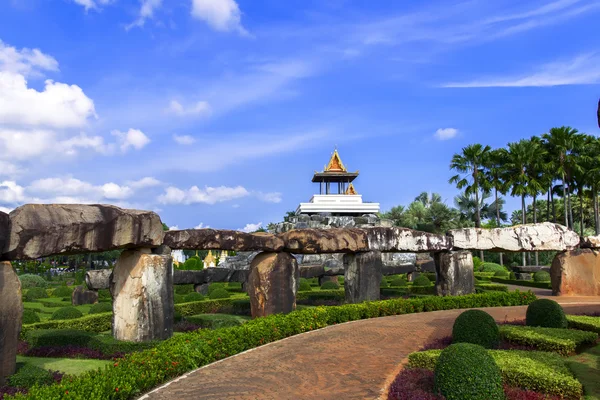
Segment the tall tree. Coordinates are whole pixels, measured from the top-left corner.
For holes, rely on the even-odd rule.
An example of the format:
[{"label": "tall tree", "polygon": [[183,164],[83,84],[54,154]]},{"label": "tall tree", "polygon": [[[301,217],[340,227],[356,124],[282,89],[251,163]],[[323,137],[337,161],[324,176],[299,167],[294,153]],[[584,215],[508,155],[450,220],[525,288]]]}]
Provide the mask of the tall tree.
[{"label": "tall tree", "polygon": [[[526,165],[527,185],[529,194],[532,198],[533,216],[533,223],[537,223],[537,196],[544,191],[548,187],[547,184],[548,179],[545,173],[545,167],[544,167],[546,159],[545,147],[543,145],[542,140],[538,137],[535,136],[530,139],[528,145],[532,148],[528,151],[532,156]],[[536,250],[535,255],[535,265],[539,265],[539,254]]]},{"label": "tall tree", "polygon": [[[499,193],[505,194],[507,190],[507,181],[505,165],[508,158],[508,152],[502,148],[491,150],[486,171],[486,179],[489,184],[494,190],[496,218],[496,223],[499,228],[501,225],[501,216],[500,214],[502,206],[499,202]],[[503,253],[499,253],[499,260],[501,265],[503,265]]]}]

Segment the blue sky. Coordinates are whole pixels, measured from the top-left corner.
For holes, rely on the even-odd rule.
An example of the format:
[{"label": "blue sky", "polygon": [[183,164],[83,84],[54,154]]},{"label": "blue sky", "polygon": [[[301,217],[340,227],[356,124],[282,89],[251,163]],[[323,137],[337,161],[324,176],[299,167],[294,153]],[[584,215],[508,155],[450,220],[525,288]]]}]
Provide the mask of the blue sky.
[{"label": "blue sky", "polygon": [[[382,210],[410,202],[420,191],[438,191],[450,205],[457,191],[448,181],[450,157],[474,141],[495,146],[547,131],[552,126],[569,125],[596,135],[595,109],[600,92],[600,0],[471,1],[219,0],[0,0],[0,210],[8,211],[27,202],[108,203],[157,211],[168,225],[189,228],[200,226],[241,229],[277,221],[319,189],[311,180],[314,170],[321,170],[336,145],[346,166],[361,173],[355,187],[365,200],[381,202]],[[509,199],[509,209],[519,204]]]}]

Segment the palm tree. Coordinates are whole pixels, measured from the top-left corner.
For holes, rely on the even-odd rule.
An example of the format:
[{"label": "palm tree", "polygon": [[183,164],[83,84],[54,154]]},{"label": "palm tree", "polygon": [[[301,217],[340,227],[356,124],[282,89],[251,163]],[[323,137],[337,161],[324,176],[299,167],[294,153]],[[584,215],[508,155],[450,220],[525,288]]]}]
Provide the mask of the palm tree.
[{"label": "palm tree", "polygon": [[[544,164],[546,157],[545,149],[540,138],[535,136],[529,140],[529,144],[532,148],[528,151],[533,155],[529,160],[526,170],[527,178],[527,185],[529,193],[532,197],[533,219],[533,223],[537,223],[537,198],[538,194],[542,193],[547,186],[548,177],[544,173],[545,171]],[[535,255],[535,265],[539,265],[539,254],[536,250]]]},{"label": "palm tree", "polygon": [[421,202],[426,208],[430,208],[433,205],[437,203],[442,203],[442,199],[440,194],[436,193],[421,192],[415,199],[415,201]]},{"label": "palm tree", "polygon": [[594,216],[593,217],[596,236],[600,234],[600,218],[599,214],[598,191],[600,188],[600,139],[592,137],[591,136],[588,144],[585,148],[587,155],[587,157],[584,162],[584,169],[586,177],[586,180],[590,188],[590,194],[592,198]]},{"label": "palm tree", "polygon": [[[496,214],[496,223],[499,228],[501,225],[501,216],[500,214],[502,206],[499,202],[499,199],[498,193],[505,194],[507,190],[507,185],[505,165],[508,155],[506,149],[501,148],[492,150],[489,158],[486,173],[486,179],[491,187],[494,189],[494,194],[495,200],[494,202]],[[499,260],[501,265],[503,265],[503,253],[499,253]]]}]

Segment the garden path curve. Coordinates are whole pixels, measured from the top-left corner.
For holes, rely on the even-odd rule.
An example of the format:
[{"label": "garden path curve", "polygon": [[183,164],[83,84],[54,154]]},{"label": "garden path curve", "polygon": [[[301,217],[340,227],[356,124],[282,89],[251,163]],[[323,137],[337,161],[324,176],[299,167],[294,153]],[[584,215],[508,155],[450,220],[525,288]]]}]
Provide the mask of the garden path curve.
[{"label": "garden path curve", "polygon": [[[463,310],[449,310],[385,317],[349,322],[298,335],[257,348],[203,367],[178,378],[145,395],[141,399],[157,400],[178,399],[365,399],[385,398],[386,388],[391,382],[408,355],[432,340],[450,335],[454,320]],[[600,312],[600,297],[554,297],[568,313],[589,312]],[[511,307],[483,308],[498,321],[521,319],[525,317],[526,306]],[[535,290],[539,297],[546,297],[547,291]]]}]

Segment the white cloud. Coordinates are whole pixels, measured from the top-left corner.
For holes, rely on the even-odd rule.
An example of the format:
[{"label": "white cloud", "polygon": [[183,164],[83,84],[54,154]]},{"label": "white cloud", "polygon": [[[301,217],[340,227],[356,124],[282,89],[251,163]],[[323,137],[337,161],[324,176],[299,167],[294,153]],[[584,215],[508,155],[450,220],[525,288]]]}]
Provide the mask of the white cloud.
[{"label": "white cloud", "polygon": [[9,208],[0,206],[0,212],[3,212],[7,214],[11,212],[13,209],[14,208]]},{"label": "white cloud", "polygon": [[161,182],[155,178],[153,177],[144,177],[139,180],[135,181],[132,181],[128,183],[129,186],[135,189],[140,189],[157,186],[161,184]]},{"label": "white cloud", "polygon": [[15,181],[4,181],[0,183],[0,203],[4,203],[13,204],[23,202],[25,198],[24,188],[16,183]]},{"label": "white cloud", "polygon": [[138,18],[133,22],[130,25],[126,26],[126,31],[134,27],[142,27],[145,23],[146,19],[153,18],[155,10],[157,10],[162,4],[162,0],[141,0],[141,5]]},{"label": "white cloud", "polygon": [[173,138],[176,143],[183,145],[188,145],[193,144],[196,140],[195,138],[189,135],[174,135]]},{"label": "white cloud", "polygon": [[185,107],[179,102],[175,100],[171,100],[168,107],[166,111],[173,114],[180,116],[208,116],[212,114],[212,109],[209,103],[205,101],[199,101],[187,107]]},{"label": "white cloud", "polygon": [[255,196],[260,200],[265,202],[274,203],[280,203],[282,200],[282,194],[278,192],[266,192],[268,193],[260,192],[254,192]]},{"label": "white cloud", "polygon": [[121,186],[111,182],[106,184],[102,185],[102,189],[103,197],[107,199],[112,200],[116,199],[119,200],[123,199],[128,198],[133,194],[133,190],[126,186]]},{"label": "white cloud", "polygon": [[137,150],[138,150],[146,146],[151,140],[140,130],[136,129],[130,129],[126,132],[121,132],[117,130],[110,132],[117,137],[121,151],[124,152],[128,151],[130,147],[132,147]]},{"label": "white cloud", "polygon": [[207,229],[211,227],[207,225],[206,226],[202,223],[200,223],[193,228],[195,229]]},{"label": "white cloud", "polygon": [[169,230],[179,230],[179,226],[178,225],[174,225],[174,226],[169,227]]},{"label": "white cloud", "polygon": [[254,224],[250,223],[246,224],[244,227],[239,229],[240,230],[247,233],[255,232],[257,230],[262,227],[262,222],[259,222]]},{"label": "white cloud", "polygon": [[20,174],[23,172],[22,168],[10,162],[6,161],[0,160],[0,177],[4,176],[8,177],[12,177]]},{"label": "white cloud", "polygon": [[111,3],[115,0],[73,0],[74,2],[75,3],[80,5],[84,7],[86,11],[90,10],[91,9],[96,9],[100,8],[101,5],[106,5]]},{"label": "white cloud", "polygon": [[158,197],[158,201],[163,204],[190,204],[199,203],[212,204],[229,201],[238,198],[247,197],[251,193],[241,186],[231,187],[222,186],[216,187],[206,187],[202,190],[196,186],[192,186],[191,188],[185,191],[175,187],[168,187],[163,194]]},{"label": "white cloud", "polygon": [[537,71],[530,74],[526,74],[514,76],[499,76],[486,79],[478,79],[473,81],[448,83],[441,86],[445,87],[466,88],[489,87],[541,87],[550,86],[596,84],[600,83],[600,53],[591,53],[578,56],[568,61],[553,62],[542,65]]},{"label": "white cloud", "polygon": [[101,185],[96,185],[70,177],[58,178],[49,178],[34,180],[26,189],[27,193],[30,197],[28,201],[37,198],[43,198],[48,200],[48,202],[65,203],[81,202],[86,203],[98,202],[103,199],[110,200],[122,200],[131,197],[135,192],[129,187],[116,184],[111,182]]},{"label": "white cloud", "polygon": [[192,0],[192,16],[198,19],[205,21],[209,26],[218,31],[236,31],[244,36],[249,34],[241,24],[241,12],[238,5],[235,0]]},{"label": "white cloud", "polygon": [[45,126],[59,128],[81,127],[85,124],[88,118],[96,115],[93,101],[85,95],[80,87],[46,80],[44,90],[40,92],[27,87],[27,81],[23,75],[7,72],[0,72],[0,120],[5,124],[9,124],[33,126]]},{"label": "white cloud", "polygon": [[0,40],[0,71],[9,72],[15,74],[21,74],[27,76],[31,75],[36,76],[40,75],[42,71],[59,71],[58,62],[53,57],[43,53],[38,49],[32,49],[24,48],[20,50],[7,45]]},{"label": "white cloud", "polygon": [[114,145],[110,144],[105,144],[103,136],[88,136],[84,133],[59,142],[57,144],[57,150],[66,155],[76,155],[79,149],[90,149],[102,154],[108,154],[113,151]]},{"label": "white cloud", "polygon": [[439,140],[448,140],[453,138],[457,135],[458,131],[457,129],[453,128],[440,128],[435,132],[434,137]]}]

